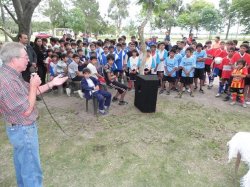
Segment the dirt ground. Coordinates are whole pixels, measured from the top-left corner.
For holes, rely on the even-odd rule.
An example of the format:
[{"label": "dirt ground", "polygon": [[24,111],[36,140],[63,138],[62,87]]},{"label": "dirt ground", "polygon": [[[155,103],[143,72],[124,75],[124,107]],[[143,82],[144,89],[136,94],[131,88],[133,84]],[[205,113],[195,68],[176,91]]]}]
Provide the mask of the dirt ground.
[{"label": "dirt ground", "polygon": [[[232,172],[233,164],[227,166],[227,152],[226,143],[235,132],[250,130],[247,119],[250,113],[250,106],[244,108],[239,105],[233,106],[219,98],[215,98],[217,86],[210,90],[205,89],[205,95],[195,91],[195,97],[191,98],[186,92],[182,99],[174,98],[178,93],[173,91],[170,95],[163,94],[158,96],[156,113],[150,114],[144,114],[134,107],[134,91],[127,92],[126,100],[130,103],[125,106],[120,106],[116,103],[112,103],[108,116],[94,116],[92,110],[86,113],[85,108],[85,101],[76,95],[71,97],[64,95],[59,96],[56,92],[45,94],[44,99],[54,117],[66,132],[67,136],[60,131],[49,115],[43,102],[39,101],[37,106],[40,114],[39,123],[39,133],[42,164],[45,176],[44,180],[45,186],[68,186],[72,187],[85,186],[122,186],[126,187],[141,186],[174,186],[198,186],[232,186],[233,176]],[[7,187],[15,186],[15,178],[12,160],[12,148],[8,141],[3,125],[0,125],[0,186]],[[239,176],[244,175],[246,167],[241,167]],[[114,94],[115,90],[109,90]]]}]

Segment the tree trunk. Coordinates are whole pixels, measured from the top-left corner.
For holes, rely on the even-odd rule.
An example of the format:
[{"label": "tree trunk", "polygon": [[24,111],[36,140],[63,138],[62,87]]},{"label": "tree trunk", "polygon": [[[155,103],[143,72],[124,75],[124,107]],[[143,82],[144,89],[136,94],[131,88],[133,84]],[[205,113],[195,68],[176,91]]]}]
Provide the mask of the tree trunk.
[{"label": "tree trunk", "polygon": [[228,38],[229,32],[231,25],[231,19],[233,19],[229,16],[228,24],[227,29],[225,40],[229,39]]},{"label": "tree trunk", "polygon": [[190,27],[189,34],[191,34],[193,30],[193,27]]},{"label": "tree trunk", "polygon": [[[1,12],[2,21],[3,25],[2,23],[3,27],[3,29],[6,29],[6,22],[4,12],[3,3],[2,5],[2,0],[0,0]],[[7,36],[6,32],[4,32],[5,40],[6,43],[8,40],[8,34]]]},{"label": "tree trunk", "polygon": [[[41,1],[42,0],[31,0],[33,1],[27,0],[12,0],[13,5],[15,10],[16,16],[14,15],[6,5],[4,5],[4,7],[9,14],[17,25],[18,25],[18,33],[23,33],[27,34],[30,39],[31,33],[31,20],[35,9]],[[17,35],[16,37],[12,37],[11,36],[12,40],[16,41],[18,40]]]},{"label": "tree trunk", "polygon": [[147,14],[145,18],[141,24],[138,28],[138,33],[139,39],[141,43],[141,49],[140,49],[143,54],[141,62],[142,62],[139,70],[140,75],[144,75],[145,63],[147,55],[146,49],[146,45],[144,35],[144,29],[146,25],[147,24],[149,19],[152,15],[153,11],[153,5],[152,2],[147,11]]},{"label": "tree trunk", "polygon": [[171,25],[168,29],[169,35],[171,34],[172,27]]}]

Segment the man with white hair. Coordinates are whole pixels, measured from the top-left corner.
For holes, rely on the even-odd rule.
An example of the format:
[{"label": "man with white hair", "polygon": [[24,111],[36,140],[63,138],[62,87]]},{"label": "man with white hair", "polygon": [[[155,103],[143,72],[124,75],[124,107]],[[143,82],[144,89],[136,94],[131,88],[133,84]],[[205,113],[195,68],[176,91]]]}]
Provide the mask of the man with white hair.
[{"label": "man with white hair", "polygon": [[67,79],[67,77],[62,78],[56,77],[50,82],[44,85],[40,86],[41,82],[40,78],[37,74],[33,74],[30,79],[30,83],[25,82],[21,73],[26,70],[28,63],[28,55],[22,44],[14,42],[4,44],[0,52],[0,59],[2,60],[3,64],[0,70],[0,112],[4,118],[6,126],[6,131],[9,139],[14,149],[13,157],[16,174],[17,186],[20,187],[42,187],[42,172],[40,164],[39,147],[36,120],[38,116],[38,112],[35,106],[36,100],[36,96],[45,92],[55,86],[63,84]]}]

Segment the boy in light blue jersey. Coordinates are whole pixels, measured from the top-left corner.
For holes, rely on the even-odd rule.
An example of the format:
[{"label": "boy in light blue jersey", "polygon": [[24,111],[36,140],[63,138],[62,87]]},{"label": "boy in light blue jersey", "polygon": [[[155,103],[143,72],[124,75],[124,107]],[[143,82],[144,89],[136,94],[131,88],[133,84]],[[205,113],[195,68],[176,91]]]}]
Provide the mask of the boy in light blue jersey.
[{"label": "boy in light blue jersey", "polygon": [[194,89],[197,89],[197,85],[198,79],[199,77],[200,83],[200,88],[199,92],[202,93],[204,93],[204,90],[201,88],[204,86],[205,74],[205,61],[207,57],[207,55],[205,51],[206,50],[202,50],[203,48],[202,44],[200,43],[199,42],[196,46],[196,50],[193,55],[196,59],[196,66],[194,75],[195,87]]},{"label": "boy in light blue jersey", "polygon": [[178,96],[176,97],[180,98],[182,97],[183,91],[182,92],[184,84],[185,85],[190,87],[190,96],[193,97],[194,97],[193,92],[193,82],[194,72],[196,65],[196,59],[193,55],[192,57],[192,48],[190,47],[186,49],[186,56],[182,58],[182,60],[180,64],[179,68],[182,69],[182,72],[180,81],[181,83]]},{"label": "boy in light blue jersey", "polygon": [[181,76],[181,72],[182,72],[179,68],[179,66],[183,57],[180,53],[181,49],[181,48],[177,46],[175,47],[175,46],[173,47],[176,51],[175,57],[178,63],[178,70],[176,72],[176,77],[175,86],[175,90],[178,90],[178,84],[180,80]]},{"label": "boy in light blue jersey", "polygon": [[167,57],[166,61],[165,59],[165,64],[164,68],[165,68],[163,81],[165,85],[166,80],[169,84],[169,86],[166,94],[169,95],[170,95],[170,92],[175,83],[176,77],[176,72],[178,69],[178,62],[176,58],[175,57],[175,50],[173,49],[172,48],[169,52],[169,57]]},{"label": "boy in light blue jersey", "polygon": [[160,92],[158,93],[161,94],[164,92],[164,87],[165,85],[163,84],[164,70],[165,60],[166,60],[168,56],[168,52],[165,49],[165,44],[162,42],[158,44],[158,48],[159,48],[157,56],[156,65],[156,69],[155,67],[158,76],[161,88]]}]

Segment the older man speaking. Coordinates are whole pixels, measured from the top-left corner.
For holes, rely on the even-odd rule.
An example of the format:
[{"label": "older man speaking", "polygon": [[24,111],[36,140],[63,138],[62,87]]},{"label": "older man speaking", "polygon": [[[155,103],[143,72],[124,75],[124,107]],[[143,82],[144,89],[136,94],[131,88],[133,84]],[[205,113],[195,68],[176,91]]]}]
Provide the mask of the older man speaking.
[{"label": "older man speaking", "polygon": [[16,178],[18,187],[42,187],[42,172],[40,163],[39,148],[37,128],[36,120],[38,116],[38,112],[35,106],[36,100],[36,96],[45,92],[55,86],[63,84],[67,79],[67,77],[62,78],[56,77],[50,82],[40,87],[41,82],[40,77],[35,73],[30,79],[30,84],[24,81],[21,73],[26,70],[28,63],[28,56],[22,44],[13,42],[11,42],[3,45],[3,46],[0,52],[0,59],[2,60],[3,64],[0,70],[0,111],[3,116],[6,123],[6,129],[8,137],[14,149],[13,158],[14,156],[14,163],[16,174]]}]

